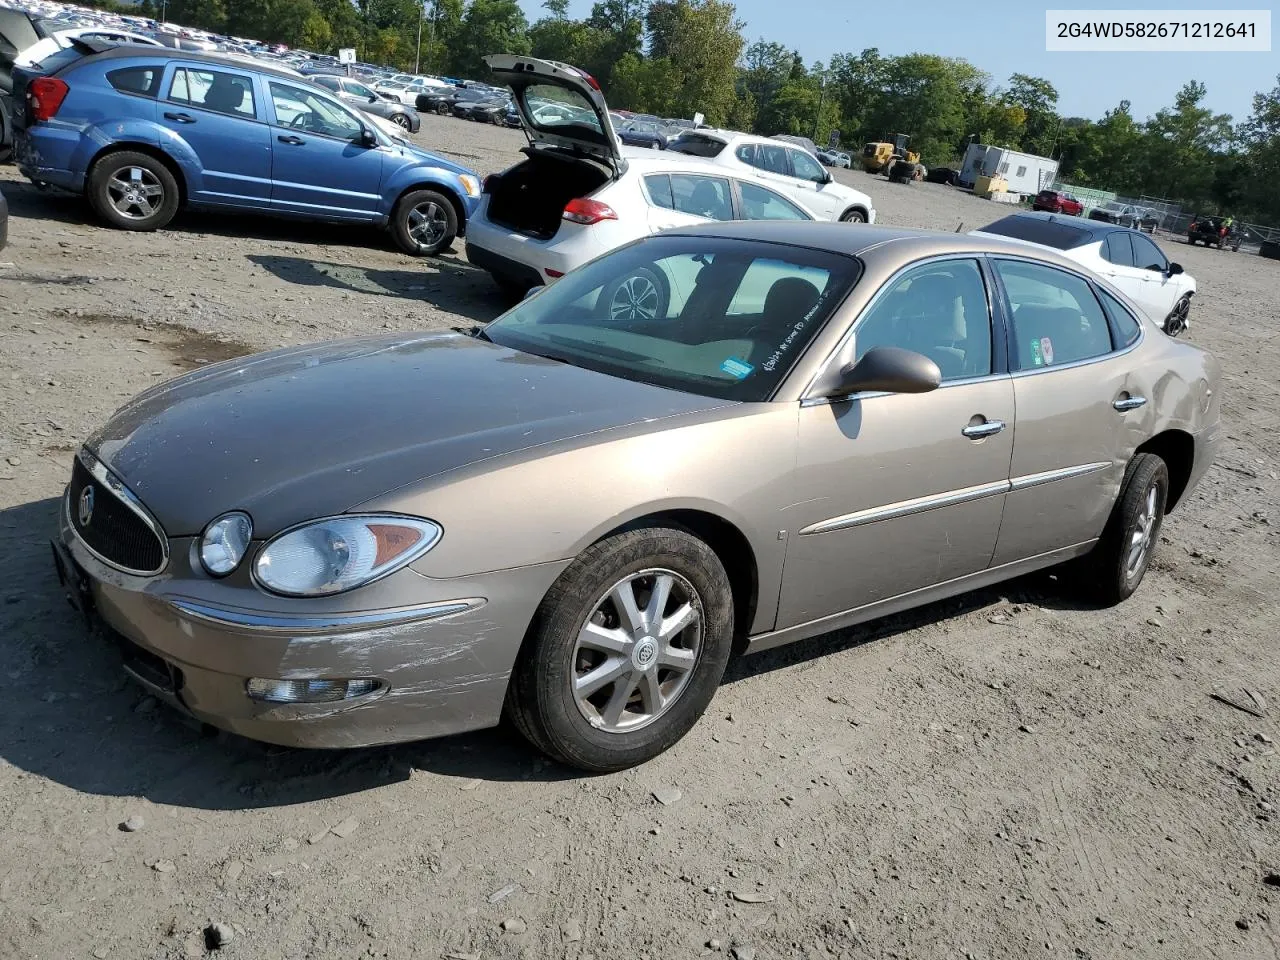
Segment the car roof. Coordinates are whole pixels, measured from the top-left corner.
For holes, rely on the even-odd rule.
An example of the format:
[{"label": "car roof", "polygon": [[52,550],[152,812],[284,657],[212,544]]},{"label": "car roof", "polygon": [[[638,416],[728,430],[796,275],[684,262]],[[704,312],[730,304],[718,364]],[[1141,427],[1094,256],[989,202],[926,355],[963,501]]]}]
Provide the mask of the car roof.
[{"label": "car roof", "polygon": [[[998,238],[929,230],[848,224],[830,221],[724,221],[666,230],[667,234],[708,236],[732,239],[751,240],[805,247],[861,258],[891,251],[893,256],[909,261],[933,255],[973,253],[1010,254],[1027,257],[1030,245]],[[1078,272],[1081,265],[1050,249],[1035,245],[1030,247],[1037,259]]]},{"label": "car roof", "polygon": [[255,61],[251,62],[223,55],[194,51],[175,50],[169,47],[141,47],[137,45],[120,45],[95,53],[75,63],[79,64],[91,59],[95,62],[105,60],[143,58],[153,61],[157,59],[207,63],[241,71],[251,70],[290,81],[296,84],[300,81],[307,82],[309,78],[294,72]]},{"label": "car roof", "polygon": [[1076,216],[1064,215],[1042,212],[1023,211],[1012,213],[1001,220],[1015,219],[1019,220],[1061,224],[1072,228],[1082,234],[1081,240],[1064,249],[1073,249],[1104,241],[1107,236],[1117,233],[1131,233],[1138,232],[1131,228],[1103,221],[1084,219]]}]

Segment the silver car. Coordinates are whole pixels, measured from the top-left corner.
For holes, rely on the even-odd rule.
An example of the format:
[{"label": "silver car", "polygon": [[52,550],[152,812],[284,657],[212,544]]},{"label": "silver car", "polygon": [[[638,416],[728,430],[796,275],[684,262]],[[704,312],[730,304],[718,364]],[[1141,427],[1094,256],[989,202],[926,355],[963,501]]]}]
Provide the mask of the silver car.
[{"label": "silver car", "polygon": [[[1168,337],[1115,289],[1057,253],[987,238],[819,223],[716,223],[642,239],[570,273],[476,332],[377,337],[292,348],[211,366],[141,393],[86,442],[74,465],[53,553],[70,598],[119,642],[128,671],[157,696],[206,723],[268,742],[338,748],[438,736],[512,721],[536,746],[565,763],[597,771],[645,762],[678,741],[710,704],[730,657],[813,636],[1070,560],[1096,602],[1123,601],[1144,578],[1165,514],[1186,499],[1209,465],[1221,435],[1218,363],[1201,348]],[[663,315],[619,317],[602,308],[612,290],[643,274],[668,289]]]}]

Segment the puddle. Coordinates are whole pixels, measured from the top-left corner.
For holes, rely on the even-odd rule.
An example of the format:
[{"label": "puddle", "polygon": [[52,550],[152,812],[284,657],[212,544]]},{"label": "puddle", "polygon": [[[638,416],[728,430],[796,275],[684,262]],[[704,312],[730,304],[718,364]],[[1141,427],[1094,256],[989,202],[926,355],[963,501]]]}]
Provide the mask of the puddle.
[{"label": "puddle", "polygon": [[107,326],[133,329],[135,341],[154,344],[169,353],[174,362],[186,371],[202,366],[259,352],[259,349],[237,340],[224,338],[175,323],[157,323],[147,324],[132,318],[109,314],[80,311],[67,311],[63,317],[74,326]]}]

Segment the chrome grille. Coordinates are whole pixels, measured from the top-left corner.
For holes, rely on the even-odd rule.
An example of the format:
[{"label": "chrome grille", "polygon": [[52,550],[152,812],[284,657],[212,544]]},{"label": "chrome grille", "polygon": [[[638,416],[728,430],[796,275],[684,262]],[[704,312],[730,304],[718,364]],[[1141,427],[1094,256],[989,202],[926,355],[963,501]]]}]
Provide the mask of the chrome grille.
[{"label": "chrome grille", "polygon": [[82,450],[75,461],[67,496],[68,519],[78,537],[91,552],[108,564],[130,573],[149,575],[159,572],[167,561],[167,550],[163,532],[132,494],[93,457]]}]

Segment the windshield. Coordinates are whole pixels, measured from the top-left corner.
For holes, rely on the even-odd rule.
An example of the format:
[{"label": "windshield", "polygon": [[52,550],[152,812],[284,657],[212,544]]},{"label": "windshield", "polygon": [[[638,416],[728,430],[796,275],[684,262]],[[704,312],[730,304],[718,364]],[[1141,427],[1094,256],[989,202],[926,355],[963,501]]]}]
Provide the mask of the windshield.
[{"label": "windshield", "polygon": [[787,245],[709,237],[670,236],[645,239],[615,251],[575,271],[521,303],[484,329],[487,337],[498,344],[620,377],[725,400],[766,401],[856,282],[862,268],[850,257]]},{"label": "windshield", "polygon": [[1014,214],[980,228],[978,232],[1008,237],[1062,250],[1072,249],[1090,242],[1092,236],[1089,231],[1061,222],[1030,216]]}]

